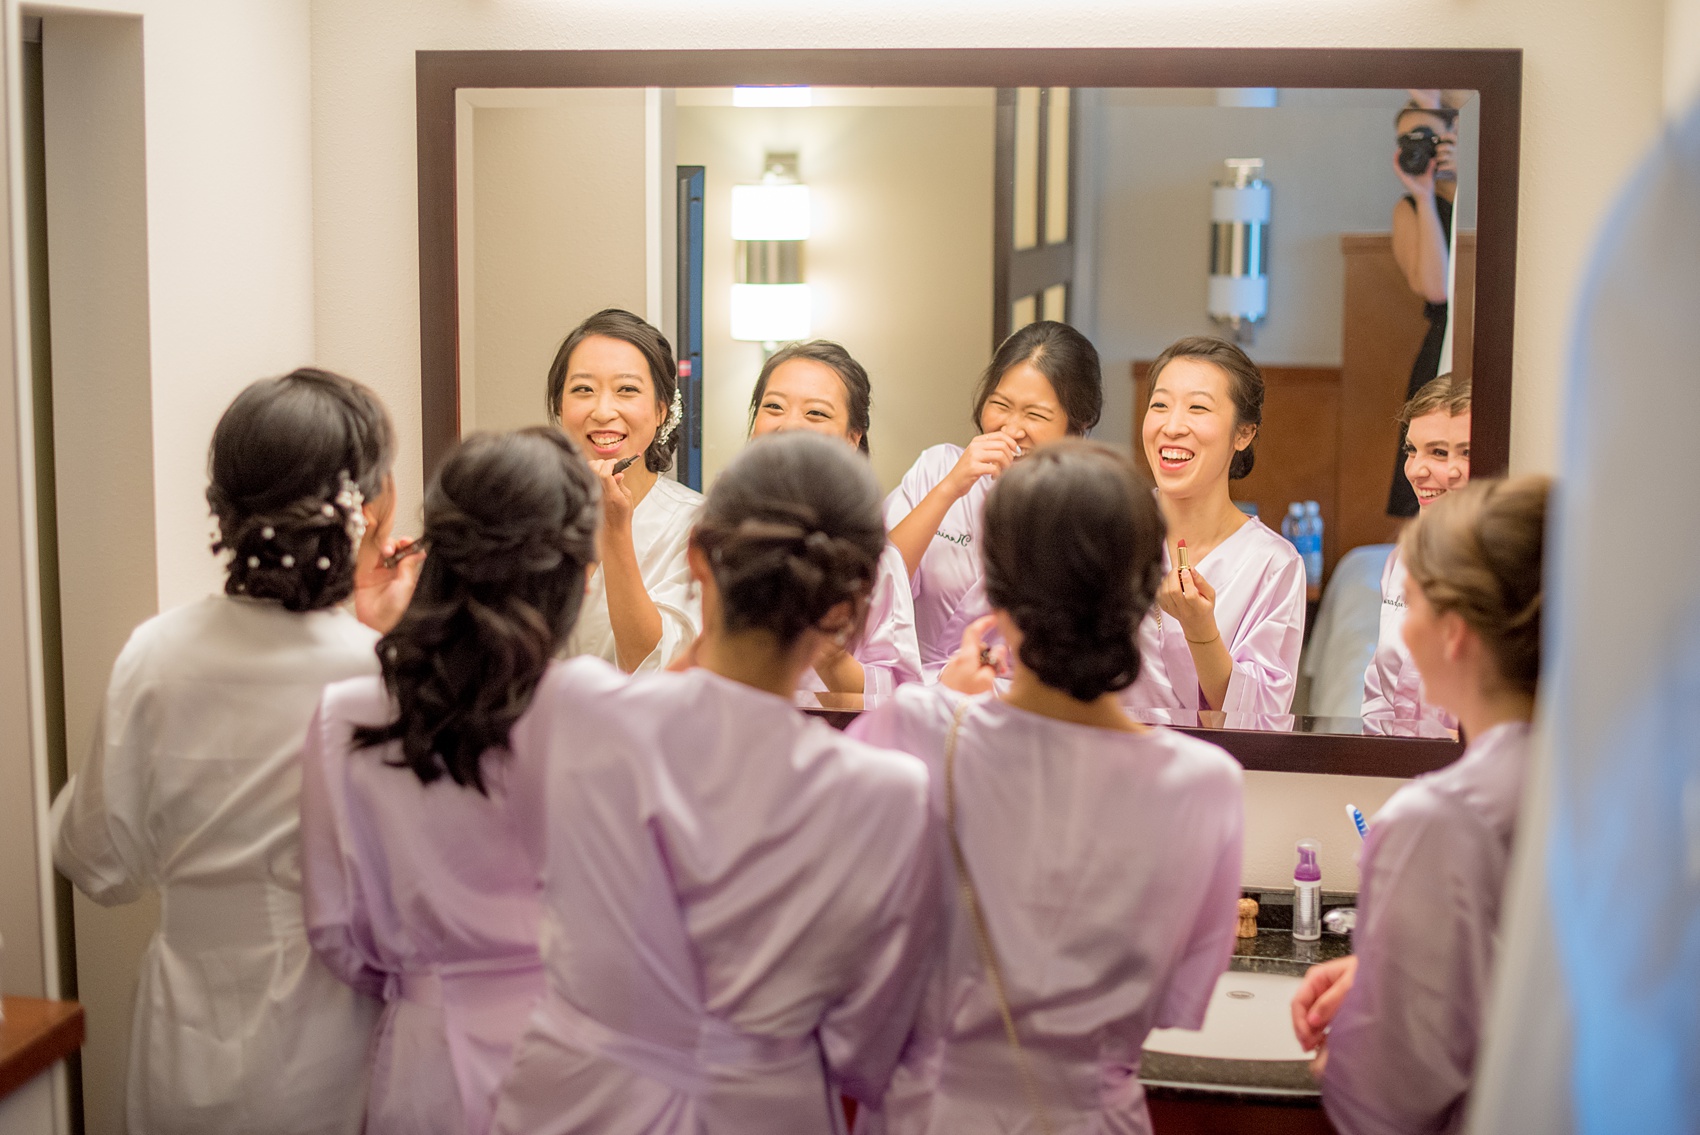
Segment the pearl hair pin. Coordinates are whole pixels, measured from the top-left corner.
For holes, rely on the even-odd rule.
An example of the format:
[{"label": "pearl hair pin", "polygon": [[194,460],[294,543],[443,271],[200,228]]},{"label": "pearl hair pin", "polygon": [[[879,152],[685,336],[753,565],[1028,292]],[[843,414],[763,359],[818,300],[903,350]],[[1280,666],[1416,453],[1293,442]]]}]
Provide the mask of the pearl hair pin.
[{"label": "pearl hair pin", "polygon": [[316,562],[316,566],[321,570],[328,570],[331,565],[329,558],[321,555]]}]

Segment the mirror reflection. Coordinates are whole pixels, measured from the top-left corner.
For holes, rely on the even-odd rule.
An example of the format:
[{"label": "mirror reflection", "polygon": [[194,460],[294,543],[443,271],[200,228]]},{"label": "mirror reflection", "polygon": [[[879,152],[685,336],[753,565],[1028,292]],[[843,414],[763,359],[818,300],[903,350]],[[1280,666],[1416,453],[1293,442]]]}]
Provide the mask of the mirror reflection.
[{"label": "mirror reflection", "polygon": [[994,663],[1004,648],[986,597],[978,524],[986,493],[1002,472],[1047,443],[1081,433],[1125,451],[1153,481],[1168,531],[1155,607],[1138,628],[1144,668],[1121,700],[1139,716],[1230,727],[1433,736],[1454,724],[1427,704],[1400,638],[1404,576],[1393,547],[1403,519],[1468,480],[1477,118],[1473,92],[1426,90],[814,88],[462,90],[459,111],[460,414],[463,432],[557,421],[584,447],[604,481],[606,536],[575,646],[633,669],[661,666],[687,647],[696,626],[684,541],[700,492],[755,435],[801,428],[827,433],[864,452],[886,492],[890,537],[867,622],[820,660],[808,684],[836,705],[936,676],[966,645]]}]

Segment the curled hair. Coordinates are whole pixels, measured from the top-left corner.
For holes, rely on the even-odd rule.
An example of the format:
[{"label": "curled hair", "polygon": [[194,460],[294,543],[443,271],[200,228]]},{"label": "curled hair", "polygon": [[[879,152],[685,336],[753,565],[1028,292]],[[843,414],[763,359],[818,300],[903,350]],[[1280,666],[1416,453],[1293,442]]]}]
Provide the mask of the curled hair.
[{"label": "curled hair", "polygon": [[1211,336],[1189,336],[1176,341],[1163,351],[1151,365],[1148,372],[1149,389],[1154,393],[1160,372],[1175,359],[1188,358],[1204,361],[1217,367],[1227,379],[1230,399],[1235,409],[1234,430],[1248,424],[1254,427],[1253,438],[1244,449],[1236,451],[1230,461],[1228,475],[1230,481],[1246,478],[1254,469],[1256,434],[1261,428],[1265,395],[1265,381],[1260,369],[1239,346],[1222,338]]},{"label": "curled hair", "polygon": [[1471,412],[1472,389],[1470,380],[1447,373],[1427,382],[1401,408],[1397,418],[1401,425],[1407,427],[1416,419],[1442,410],[1452,418]]},{"label": "curled hair", "polygon": [[727,632],[764,630],[787,648],[844,602],[852,604],[851,636],[858,634],[886,539],[879,487],[867,463],[840,442],[805,430],[757,437],[720,475],[709,492],[691,539],[709,558]]},{"label": "curled hair", "polygon": [[608,308],[591,315],[573,330],[561,344],[548,371],[546,401],[551,423],[560,423],[568,367],[574,350],[588,338],[599,336],[618,340],[635,347],[645,359],[660,415],[660,426],[644,454],[645,467],[652,472],[664,472],[670,468],[678,443],[682,421],[669,431],[667,424],[678,388],[677,368],[670,342],[661,332],[646,321],[624,309]]},{"label": "curled hair", "polygon": [[256,381],[243,390],[220,417],[209,448],[207,501],[220,529],[211,550],[229,553],[225,593],[278,602],[289,611],[304,612],[332,607],[352,595],[357,548],[350,534],[361,524],[344,482],[352,483],[367,502],[383,496],[395,452],[393,426],[379,399],[365,386],[330,372],[305,367],[282,377]]},{"label": "curled hair", "polygon": [[596,479],[568,437],[551,427],[502,434],[473,434],[450,454],[426,491],[423,536],[429,551],[406,613],[378,647],[385,684],[398,712],[389,724],[356,728],[355,743],[364,748],[400,741],[400,760],[427,784],[446,774],[457,784],[485,791],[480,761],[485,751],[506,749],[512,726],[525,711],[552,657],[561,649],[577,620],[583,600],[588,567],[594,560],[600,497]]},{"label": "curled hair", "polygon": [[1455,612],[1475,631],[1495,661],[1501,680],[1510,688],[1532,696],[1536,692],[1540,667],[1544,545],[1551,480],[1540,475],[1509,479],[1479,480],[1446,494],[1429,507],[1403,532],[1398,546],[1408,574],[1437,613]]},{"label": "curled hair", "polygon": [[1057,321],[1039,321],[1026,325],[1009,336],[998,348],[977,387],[972,417],[977,431],[983,432],[981,420],[984,407],[1006,373],[1022,363],[1030,364],[1048,379],[1066,415],[1069,434],[1083,435],[1099,422],[1102,409],[1102,381],[1099,355],[1092,343],[1075,328]]},{"label": "curled hair", "polygon": [[797,359],[804,359],[820,363],[835,372],[844,386],[846,398],[847,431],[859,435],[858,449],[864,454],[870,453],[869,428],[871,412],[871,385],[866,369],[839,344],[824,339],[789,344],[779,349],[764,363],[751,396],[748,429],[752,431],[760,403],[765,395],[770,377],[784,363]]},{"label": "curled hair", "polygon": [[1161,581],[1165,526],[1148,483],[1125,456],[1099,443],[1073,439],[1042,447],[1001,475],[985,501],[982,550],[987,596],[993,607],[1007,612],[1021,632],[1020,659],[1045,684],[1084,702],[1129,686],[1139,677],[1138,627],[1155,600]]}]

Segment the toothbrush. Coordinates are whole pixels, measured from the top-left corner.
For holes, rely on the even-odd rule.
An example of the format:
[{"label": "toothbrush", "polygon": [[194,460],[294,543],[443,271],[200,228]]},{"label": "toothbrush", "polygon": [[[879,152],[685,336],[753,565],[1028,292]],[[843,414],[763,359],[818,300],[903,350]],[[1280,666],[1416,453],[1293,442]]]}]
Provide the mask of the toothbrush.
[{"label": "toothbrush", "polygon": [[1349,803],[1344,806],[1348,817],[1353,823],[1361,839],[1367,838],[1367,826],[1364,816],[1355,805]]}]

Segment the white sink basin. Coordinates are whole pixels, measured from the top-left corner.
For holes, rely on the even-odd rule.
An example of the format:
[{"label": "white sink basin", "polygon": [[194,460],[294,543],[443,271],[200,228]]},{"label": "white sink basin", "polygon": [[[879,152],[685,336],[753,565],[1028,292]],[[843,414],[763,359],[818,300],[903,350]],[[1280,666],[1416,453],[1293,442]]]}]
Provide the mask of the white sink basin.
[{"label": "white sink basin", "polygon": [[1298,1061],[1310,1058],[1293,1035],[1289,1005],[1302,979],[1292,975],[1229,971],[1219,977],[1201,1030],[1155,1029],[1146,1037],[1145,1050],[1182,1056],[1237,1060]]}]

